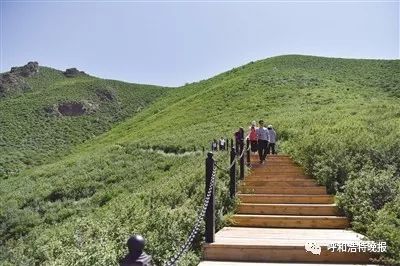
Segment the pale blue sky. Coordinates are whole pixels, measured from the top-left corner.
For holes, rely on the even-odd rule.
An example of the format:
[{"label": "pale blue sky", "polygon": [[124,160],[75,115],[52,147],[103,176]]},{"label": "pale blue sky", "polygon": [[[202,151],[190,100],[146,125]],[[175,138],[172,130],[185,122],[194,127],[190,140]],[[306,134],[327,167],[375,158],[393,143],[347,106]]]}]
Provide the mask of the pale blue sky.
[{"label": "pale blue sky", "polygon": [[74,67],[96,76],[140,83],[174,86],[207,78],[249,62],[277,55],[290,54],[304,54],[334,57],[399,59],[399,1],[309,1],[239,2],[225,1],[221,2],[155,1],[151,2],[115,1],[1,1],[1,72],[8,71],[11,66],[22,65],[29,61],[36,60],[39,64],[61,69]]}]

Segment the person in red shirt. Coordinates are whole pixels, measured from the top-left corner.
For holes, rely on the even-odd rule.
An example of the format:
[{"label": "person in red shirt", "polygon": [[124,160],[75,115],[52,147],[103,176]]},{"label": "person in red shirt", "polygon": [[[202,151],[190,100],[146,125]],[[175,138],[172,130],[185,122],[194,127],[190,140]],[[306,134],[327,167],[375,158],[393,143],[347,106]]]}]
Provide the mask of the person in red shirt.
[{"label": "person in red shirt", "polygon": [[249,134],[248,132],[247,138],[249,139],[251,147],[251,151],[254,153],[258,151],[258,141],[257,134],[256,129],[257,131],[256,123],[257,122],[253,121],[249,129]]}]

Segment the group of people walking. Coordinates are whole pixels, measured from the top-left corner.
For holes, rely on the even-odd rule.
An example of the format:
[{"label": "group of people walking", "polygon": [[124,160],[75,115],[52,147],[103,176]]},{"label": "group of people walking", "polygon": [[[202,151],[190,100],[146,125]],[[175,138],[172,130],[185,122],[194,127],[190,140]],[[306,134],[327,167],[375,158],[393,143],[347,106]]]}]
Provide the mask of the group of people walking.
[{"label": "group of people walking", "polygon": [[[258,151],[260,162],[261,164],[265,162],[267,154],[276,154],[276,145],[277,135],[272,125],[264,126],[264,121],[260,120],[257,125],[256,121],[252,121],[251,125],[249,128],[248,134],[244,137],[244,130],[241,126],[238,131],[234,133],[236,141],[236,151],[239,152],[239,148],[238,146],[240,142],[246,140],[244,139],[249,139],[251,147],[251,151],[254,153]],[[225,150],[227,149],[226,141],[224,137],[222,137],[218,140],[214,139],[211,146],[212,147],[212,151]]]},{"label": "group of people walking", "polygon": [[225,150],[226,150],[226,141],[224,137],[222,137],[218,140],[214,139],[211,146],[212,147],[212,151]]},{"label": "group of people walking", "polygon": [[[275,131],[272,126],[273,125],[264,126],[264,121],[260,120],[257,127],[256,121],[252,122],[250,128],[249,126],[249,131],[245,139],[249,139],[251,147],[251,150],[253,153],[258,151],[260,162],[261,164],[265,162],[267,154],[276,154],[275,145],[276,145],[277,135]],[[243,140],[244,132],[243,128],[240,128],[238,132],[235,133],[236,140]]]}]

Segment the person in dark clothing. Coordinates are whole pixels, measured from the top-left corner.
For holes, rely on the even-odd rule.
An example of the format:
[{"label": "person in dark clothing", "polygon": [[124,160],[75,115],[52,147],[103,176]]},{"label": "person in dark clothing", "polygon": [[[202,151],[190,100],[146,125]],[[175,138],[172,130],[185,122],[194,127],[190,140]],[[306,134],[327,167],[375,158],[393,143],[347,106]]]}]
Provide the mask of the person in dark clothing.
[{"label": "person in dark clothing", "polygon": [[260,164],[264,163],[267,155],[267,150],[268,146],[269,136],[267,128],[264,127],[264,121],[262,120],[259,121],[259,126],[257,129],[258,149],[259,154]]},{"label": "person in dark clothing", "polygon": [[120,260],[119,265],[122,266],[153,266],[152,261],[152,257],[148,255],[143,251],[145,243],[145,241],[143,237],[139,235],[136,235],[132,236],[128,239],[127,244],[129,252],[124,258]]},{"label": "person in dark clothing", "polygon": [[235,146],[236,152],[239,156],[240,154],[240,145],[239,145],[244,139],[244,131],[243,126],[242,128],[241,126],[237,132],[235,132]]}]

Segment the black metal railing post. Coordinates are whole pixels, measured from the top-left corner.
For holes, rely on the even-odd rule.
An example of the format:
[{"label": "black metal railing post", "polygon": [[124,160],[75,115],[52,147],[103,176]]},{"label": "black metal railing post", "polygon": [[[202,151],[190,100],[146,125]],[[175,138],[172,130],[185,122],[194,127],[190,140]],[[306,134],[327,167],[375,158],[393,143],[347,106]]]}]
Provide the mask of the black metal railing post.
[{"label": "black metal railing post", "polygon": [[233,198],[235,197],[236,193],[236,161],[235,163],[236,156],[236,152],[234,147],[231,147],[230,156],[230,161],[231,165],[230,170],[230,181],[229,185],[230,189],[230,197]]},{"label": "black metal railing post", "polygon": [[243,154],[240,158],[240,179],[242,180],[244,179],[244,153],[243,153],[244,149],[244,142],[242,138],[240,141],[240,151],[239,155],[242,155]]},{"label": "black metal railing post", "polygon": [[120,265],[152,265],[152,257],[144,252],[145,240],[141,235],[133,235],[128,239],[127,244],[129,253],[120,261]]},{"label": "black metal railing post", "polygon": [[[214,180],[214,184],[206,211],[205,222],[205,242],[208,243],[213,243],[215,238],[215,201],[214,197],[215,193],[215,188],[216,180]],[[214,166],[213,152],[208,152],[206,160],[206,184],[205,188],[206,196],[208,191],[211,184],[212,177]]]},{"label": "black metal railing post", "polygon": [[248,168],[250,165],[250,140],[248,139],[246,139],[246,161]]},{"label": "black metal railing post", "polygon": [[239,157],[241,152],[240,145],[240,140],[236,139],[235,144],[235,149],[237,153],[238,156],[239,154]]}]

